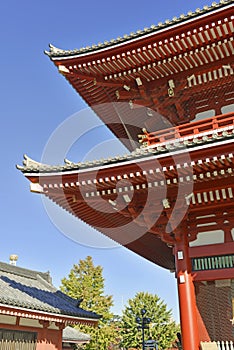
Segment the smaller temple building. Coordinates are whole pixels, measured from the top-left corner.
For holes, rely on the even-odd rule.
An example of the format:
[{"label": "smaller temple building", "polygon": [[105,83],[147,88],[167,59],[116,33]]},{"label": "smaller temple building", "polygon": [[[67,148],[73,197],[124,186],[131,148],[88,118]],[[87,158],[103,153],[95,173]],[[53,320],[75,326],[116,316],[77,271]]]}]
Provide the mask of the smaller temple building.
[{"label": "smaller temple building", "polygon": [[[23,268],[10,264],[0,262],[0,350],[11,350],[15,349],[22,350],[62,350],[65,345],[78,341],[77,334],[75,338],[71,340],[66,331],[68,325],[74,325],[85,324],[96,325],[100,316],[95,313],[87,311],[81,308],[78,301],[64,294],[53,286],[50,274],[31,270]],[[86,336],[84,342],[88,341]]]},{"label": "smaller temple building", "polygon": [[63,331],[62,338],[63,346],[63,350],[75,349],[74,348],[75,345],[78,348],[82,348],[82,346],[88,343],[91,339],[90,335],[82,332],[77,329],[70,326],[67,326]]}]

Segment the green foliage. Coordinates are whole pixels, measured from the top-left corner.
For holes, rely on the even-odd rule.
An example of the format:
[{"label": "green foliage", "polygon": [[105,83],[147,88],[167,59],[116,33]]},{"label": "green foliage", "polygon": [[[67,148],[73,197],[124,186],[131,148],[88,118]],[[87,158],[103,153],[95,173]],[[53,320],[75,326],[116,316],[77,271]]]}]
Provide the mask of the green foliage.
[{"label": "green foliage", "polygon": [[171,310],[167,310],[167,306],[158,296],[143,292],[138,292],[134,298],[129,300],[128,304],[123,313],[121,328],[122,338],[122,344],[124,348],[135,348],[140,349],[142,346],[142,329],[138,330],[138,325],[136,321],[136,317],[140,317],[142,320],[141,309],[147,310],[144,316],[151,319],[149,326],[144,332],[145,336],[145,340],[152,339],[157,341],[159,350],[169,348],[174,342],[176,338],[176,334],[179,330],[179,328],[173,320]]},{"label": "green foliage", "polygon": [[67,278],[64,277],[61,281],[62,284],[60,288],[62,292],[77,300],[82,300],[80,303],[80,307],[88,311],[92,311],[102,316],[97,327],[93,327],[86,325],[80,325],[79,329],[83,332],[91,335],[91,342],[85,346],[87,350],[105,350],[111,344],[116,343],[117,333],[115,325],[111,320],[113,319],[113,315],[110,311],[110,309],[113,304],[112,296],[104,295],[104,279],[102,275],[103,270],[101,266],[94,266],[92,257],[88,256],[84,260],[80,260],[79,264],[75,264],[71,270]]}]

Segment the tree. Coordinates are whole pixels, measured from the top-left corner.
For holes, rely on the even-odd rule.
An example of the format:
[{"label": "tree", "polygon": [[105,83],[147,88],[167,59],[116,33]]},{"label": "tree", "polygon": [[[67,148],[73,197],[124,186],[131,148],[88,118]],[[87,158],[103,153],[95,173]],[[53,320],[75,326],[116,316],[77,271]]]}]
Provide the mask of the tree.
[{"label": "tree", "polygon": [[142,320],[141,310],[145,308],[146,312],[143,317],[150,318],[149,328],[145,330],[145,340],[152,339],[157,341],[158,349],[167,349],[175,342],[179,328],[173,320],[171,310],[167,310],[167,306],[158,296],[143,292],[138,292],[134,298],[129,300],[128,305],[123,312],[121,327],[122,339],[122,344],[124,348],[135,348],[140,349],[142,346],[142,333],[138,329],[138,325],[135,318],[140,317]]},{"label": "tree", "polygon": [[80,260],[79,264],[75,264],[71,270],[67,278],[64,277],[61,281],[62,285],[60,286],[61,291],[73,298],[80,300],[80,307],[88,311],[91,311],[101,315],[98,327],[93,327],[86,325],[79,325],[79,330],[91,335],[91,342],[86,345],[86,349],[95,349],[105,350],[110,344],[115,343],[115,339],[117,338],[117,331],[112,321],[113,315],[110,311],[110,309],[113,304],[113,297],[111,296],[104,295],[104,279],[102,275],[103,270],[101,266],[94,266],[93,261],[91,256],[87,256],[85,260]]}]

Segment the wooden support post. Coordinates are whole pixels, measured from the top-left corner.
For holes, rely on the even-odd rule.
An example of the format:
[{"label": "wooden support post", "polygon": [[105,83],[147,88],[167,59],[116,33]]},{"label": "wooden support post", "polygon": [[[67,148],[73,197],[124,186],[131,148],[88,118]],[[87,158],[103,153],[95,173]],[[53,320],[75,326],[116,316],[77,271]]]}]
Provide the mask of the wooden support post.
[{"label": "wooden support post", "polygon": [[182,346],[183,350],[198,350],[200,341],[199,340],[198,326],[197,317],[197,309],[196,304],[195,291],[191,274],[191,264],[188,253],[188,246],[187,233],[182,231],[180,240],[176,242],[175,247],[175,252],[176,272],[178,289],[180,312],[181,331],[182,339]]}]

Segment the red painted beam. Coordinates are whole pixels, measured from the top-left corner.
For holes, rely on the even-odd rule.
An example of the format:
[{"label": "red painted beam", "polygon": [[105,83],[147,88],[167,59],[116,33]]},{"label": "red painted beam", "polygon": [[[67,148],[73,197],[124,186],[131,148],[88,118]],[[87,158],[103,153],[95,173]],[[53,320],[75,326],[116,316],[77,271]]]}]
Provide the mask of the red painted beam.
[{"label": "red painted beam", "polygon": [[192,272],[193,281],[210,281],[215,280],[230,279],[234,279],[234,268],[229,268],[225,269],[209,270],[201,271],[197,271],[193,273]]},{"label": "red painted beam", "polygon": [[189,256],[190,258],[201,257],[205,257],[219,255],[226,255],[233,254],[234,252],[234,242],[228,242],[230,243],[215,244],[202,246],[192,247],[189,248]]}]

